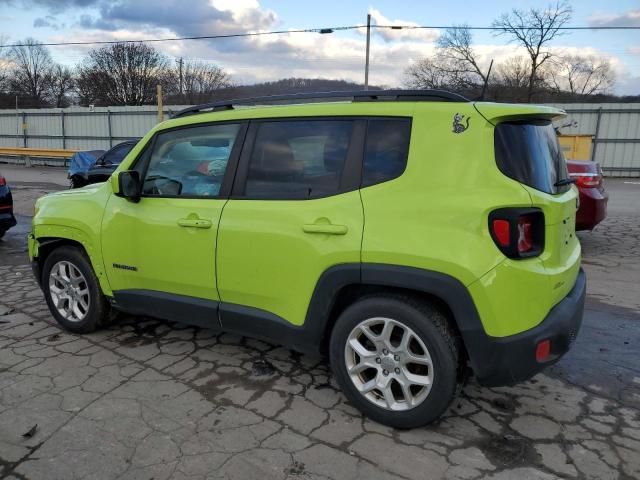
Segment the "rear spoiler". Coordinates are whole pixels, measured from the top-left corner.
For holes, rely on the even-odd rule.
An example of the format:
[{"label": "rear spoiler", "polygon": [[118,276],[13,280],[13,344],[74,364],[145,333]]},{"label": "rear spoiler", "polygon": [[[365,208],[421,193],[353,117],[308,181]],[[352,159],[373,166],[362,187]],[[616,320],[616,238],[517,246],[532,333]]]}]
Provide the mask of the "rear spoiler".
[{"label": "rear spoiler", "polygon": [[567,116],[564,110],[548,106],[529,104],[507,104],[487,102],[475,102],[473,105],[477,112],[489,122],[494,125],[501,122],[510,120],[530,118],[541,118],[551,120]]}]

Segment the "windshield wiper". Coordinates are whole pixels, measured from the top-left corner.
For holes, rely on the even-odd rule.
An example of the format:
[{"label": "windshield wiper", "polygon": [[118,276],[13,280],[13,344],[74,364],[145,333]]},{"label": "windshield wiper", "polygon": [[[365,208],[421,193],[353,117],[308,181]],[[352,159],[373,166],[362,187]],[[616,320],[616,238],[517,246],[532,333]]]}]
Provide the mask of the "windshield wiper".
[{"label": "windshield wiper", "polygon": [[576,179],[570,178],[567,178],[559,180],[553,184],[555,185],[553,186],[558,187],[568,185],[576,183]]}]

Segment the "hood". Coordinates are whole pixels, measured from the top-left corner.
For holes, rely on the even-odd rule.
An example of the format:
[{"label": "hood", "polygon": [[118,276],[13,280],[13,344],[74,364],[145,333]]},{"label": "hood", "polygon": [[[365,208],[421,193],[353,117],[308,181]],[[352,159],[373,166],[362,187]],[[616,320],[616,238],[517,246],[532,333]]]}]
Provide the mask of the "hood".
[{"label": "hood", "polygon": [[82,195],[91,194],[95,192],[104,185],[105,182],[99,182],[97,183],[93,183],[80,188],[63,190],[49,193],[43,196],[42,198],[58,197],[62,196],[77,195]]}]

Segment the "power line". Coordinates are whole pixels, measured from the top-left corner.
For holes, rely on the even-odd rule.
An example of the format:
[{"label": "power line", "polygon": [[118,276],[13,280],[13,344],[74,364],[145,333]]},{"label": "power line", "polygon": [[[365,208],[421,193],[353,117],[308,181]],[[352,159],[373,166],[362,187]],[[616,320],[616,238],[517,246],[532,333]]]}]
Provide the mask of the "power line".
[{"label": "power line", "polygon": [[[467,26],[463,25],[443,26],[431,26],[409,25],[371,25],[371,28],[382,28],[395,30],[410,29],[440,29],[444,30],[451,29],[484,30],[503,31],[507,31],[507,29],[498,27],[486,26]],[[554,30],[640,30],[640,26],[566,26],[553,29]],[[355,28],[366,28],[366,24],[362,26],[358,26]]]},{"label": "power line", "polygon": [[[178,41],[224,39],[296,33],[308,33],[329,34],[338,31],[365,29],[367,25],[352,25],[350,26],[339,26],[323,28],[280,30],[261,32],[250,32],[230,34],[210,35],[143,39],[135,40],[82,41],[72,42],[55,42],[37,43],[43,46],[69,46],[92,45],[101,45],[125,43],[152,43]],[[378,29],[401,30],[435,29],[440,30],[455,29],[506,31],[506,29],[487,26],[463,26],[451,25],[447,26],[405,25],[372,25],[369,27]],[[559,27],[555,30],[569,31],[590,30],[640,30],[640,26],[568,26],[566,27]],[[12,44],[0,45],[0,48],[21,47],[29,46],[29,44]]]},{"label": "power line", "polygon": [[[261,32],[251,32],[232,34],[179,37],[165,38],[158,38],[134,40],[87,41],[69,42],[59,42],[37,43],[43,46],[57,46],[92,45],[108,44],[131,43],[146,43],[174,41],[219,39],[273,35],[289,33],[318,33],[323,34],[343,30],[350,30],[360,28],[359,26],[344,26],[342,27],[304,29],[284,30]],[[0,45],[0,48],[30,46],[27,44],[9,44],[7,45]]]}]

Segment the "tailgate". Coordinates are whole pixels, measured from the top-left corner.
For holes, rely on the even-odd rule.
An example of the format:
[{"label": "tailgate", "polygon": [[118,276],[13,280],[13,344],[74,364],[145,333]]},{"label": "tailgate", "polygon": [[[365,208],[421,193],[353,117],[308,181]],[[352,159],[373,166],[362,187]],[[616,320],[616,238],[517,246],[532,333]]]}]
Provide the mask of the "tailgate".
[{"label": "tailgate", "polygon": [[534,206],[542,209],[545,215],[545,249],[540,257],[549,277],[551,300],[552,305],[557,305],[569,292],[575,283],[580,266],[581,247],[575,232],[575,223],[578,192],[573,186],[569,191],[556,195],[550,195],[528,188]]}]

